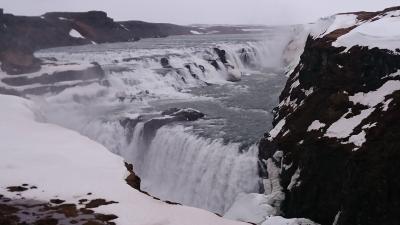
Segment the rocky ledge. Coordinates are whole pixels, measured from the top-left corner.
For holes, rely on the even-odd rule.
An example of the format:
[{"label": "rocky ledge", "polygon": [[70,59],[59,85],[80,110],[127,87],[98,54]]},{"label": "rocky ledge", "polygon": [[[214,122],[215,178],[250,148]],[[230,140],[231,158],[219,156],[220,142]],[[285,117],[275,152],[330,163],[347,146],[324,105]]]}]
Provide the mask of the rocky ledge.
[{"label": "rocky ledge", "polygon": [[[397,224],[400,211],[400,177],[398,176],[400,155],[400,132],[398,128],[400,124],[400,75],[399,32],[394,30],[400,25],[400,6],[377,12],[364,12],[340,14],[322,19],[314,24],[299,63],[290,76],[285,88],[281,94],[279,106],[275,110],[274,127],[260,142],[260,158],[264,162],[271,158],[279,169],[280,184],[286,196],[281,206],[282,213],[287,217],[306,217],[322,224],[347,225],[366,224]],[[268,180],[266,169],[261,174]],[[278,159],[274,155],[282,155]],[[261,168],[267,167],[265,162]]]}]

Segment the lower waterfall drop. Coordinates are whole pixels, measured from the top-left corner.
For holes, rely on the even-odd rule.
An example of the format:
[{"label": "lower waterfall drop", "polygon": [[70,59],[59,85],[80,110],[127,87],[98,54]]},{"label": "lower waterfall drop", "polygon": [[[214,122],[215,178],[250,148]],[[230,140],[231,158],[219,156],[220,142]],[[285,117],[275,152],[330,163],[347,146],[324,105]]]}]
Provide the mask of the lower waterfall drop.
[{"label": "lower waterfall drop", "polygon": [[[214,140],[196,136],[188,132],[188,128],[179,125],[177,126],[166,126],[159,129],[148,147],[144,149],[142,143],[131,143],[131,147],[138,146],[142,146],[137,149],[131,149],[131,154],[135,156],[133,162],[142,181],[141,186],[142,190],[162,199],[178,202],[187,205],[207,209],[216,213],[224,213],[231,205],[239,193],[251,193],[258,192],[260,179],[258,175],[257,158],[258,150],[256,146],[253,146],[244,153],[240,153],[239,148],[239,144],[225,144],[220,140]],[[137,150],[146,152],[134,152]],[[136,128],[134,132],[138,132]]]}]

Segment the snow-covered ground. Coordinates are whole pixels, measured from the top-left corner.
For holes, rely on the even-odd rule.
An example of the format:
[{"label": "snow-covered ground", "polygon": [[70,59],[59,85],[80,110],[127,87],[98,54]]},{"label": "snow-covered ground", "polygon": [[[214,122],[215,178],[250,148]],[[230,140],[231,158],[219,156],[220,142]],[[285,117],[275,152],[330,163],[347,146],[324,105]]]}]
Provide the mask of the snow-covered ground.
[{"label": "snow-covered ground", "polygon": [[400,33],[399,29],[395,29],[400,26],[400,10],[392,11],[379,13],[371,18],[366,20],[360,19],[357,13],[339,14],[323,18],[319,20],[314,24],[311,25],[311,35],[314,39],[318,38],[322,38],[327,35],[340,29],[348,29],[350,30],[340,35],[338,35],[337,40],[331,44],[335,47],[346,47],[346,51],[352,47],[358,45],[367,47],[371,49],[375,47],[382,49],[386,49],[394,51],[400,47]]},{"label": "snow-covered ground", "polygon": [[[110,204],[98,207],[95,211],[100,213],[113,214],[118,216],[115,222],[122,225],[145,224],[176,224],[180,225],[205,224],[238,224],[242,223],[224,219],[204,210],[176,205],[170,205],[154,199],[128,186],[124,180],[128,174],[122,158],[113,154],[101,145],[73,131],[54,125],[40,122],[40,113],[36,111],[35,106],[31,101],[17,97],[0,95],[0,103],[3,107],[0,111],[0,135],[3,139],[0,143],[0,194],[13,199],[18,199],[22,198],[47,202],[51,199],[56,198],[64,200],[70,203],[78,203],[79,199],[85,198],[89,200],[100,198],[119,203]],[[5,189],[11,186],[18,186],[24,184],[34,185],[38,189],[31,189],[20,193],[20,196]]]}]

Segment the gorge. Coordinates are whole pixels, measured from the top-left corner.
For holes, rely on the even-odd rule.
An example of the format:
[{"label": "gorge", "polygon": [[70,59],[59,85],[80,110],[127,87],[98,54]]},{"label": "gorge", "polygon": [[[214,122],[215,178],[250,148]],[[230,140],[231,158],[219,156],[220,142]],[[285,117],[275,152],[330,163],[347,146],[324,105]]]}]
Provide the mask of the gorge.
[{"label": "gorge", "polygon": [[[399,25],[400,8],[391,8],[376,12],[343,13],[322,19],[313,24],[262,28],[262,32],[247,32],[245,27],[225,28],[214,34],[216,27],[202,28],[161,24],[144,26],[142,22],[115,22],[102,12],[75,13],[49,13],[37,18],[18,18],[1,15],[2,29],[12,30],[1,37],[0,100],[3,104],[1,135],[6,138],[0,149],[8,155],[1,162],[0,207],[25,206],[24,198],[47,202],[59,198],[86,210],[93,205],[80,202],[84,197],[94,201],[104,197],[106,204],[95,210],[97,223],[104,224],[208,224],[237,224],[244,222],[266,225],[363,224],[397,224],[400,203],[397,191],[400,183],[397,174],[398,120],[397,103],[400,86],[398,82],[400,35],[394,28]],[[10,41],[25,21],[40,24],[36,39]],[[27,222],[34,221],[33,210],[21,217],[17,210],[1,220]],[[41,39],[42,27],[58,26],[50,42]],[[124,183],[128,173],[140,180],[140,191],[135,190]],[[25,187],[29,184],[39,188],[42,194],[34,188],[13,193],[9,187]],[[71,217],[84,218],[63,212],[65,216],[57,222],[69,225]],[[153,210],[157,216],[148,219],[146,212]],[[103,214],[116,216],[102,222]],[[20,134],[25,138],[22,142],[17,141]]]}]

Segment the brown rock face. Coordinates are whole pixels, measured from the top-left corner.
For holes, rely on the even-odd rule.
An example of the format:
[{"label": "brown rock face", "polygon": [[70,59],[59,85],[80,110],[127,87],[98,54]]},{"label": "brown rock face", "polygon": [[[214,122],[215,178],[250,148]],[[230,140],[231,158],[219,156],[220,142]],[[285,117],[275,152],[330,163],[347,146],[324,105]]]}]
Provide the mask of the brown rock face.
[{"label": "brown rock face", "polygon": [[40,70],[40,60],[34,57],[31,51],[17,50],[11,50],[10,49],[0,53],[1,69],[2,70],[11,75],[36,72],[36,71]]}]

